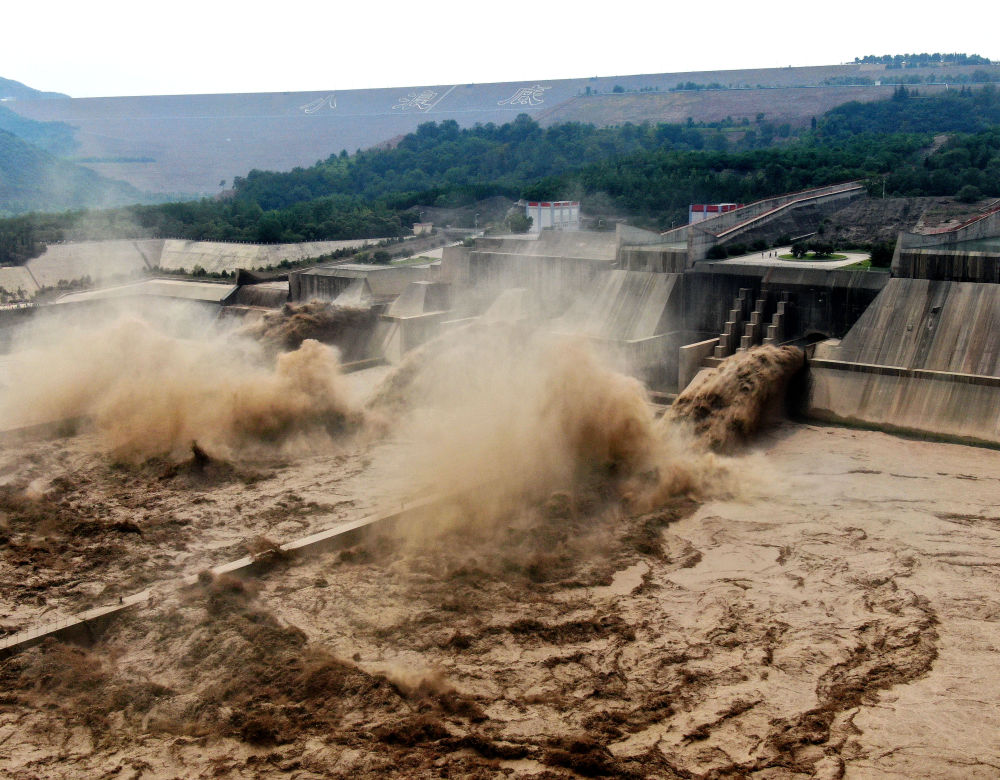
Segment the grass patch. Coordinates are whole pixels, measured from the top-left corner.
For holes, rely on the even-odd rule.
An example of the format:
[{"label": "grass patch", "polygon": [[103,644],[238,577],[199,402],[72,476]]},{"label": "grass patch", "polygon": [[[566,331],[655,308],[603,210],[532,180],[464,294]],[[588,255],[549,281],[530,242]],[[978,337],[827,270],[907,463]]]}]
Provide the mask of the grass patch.
[{"label": "grass patch", "polygon": [[807,253],[805,257],[797,258],[790,253],[779,255],[779,259],[786,260],[813,262],[823,262],[847,259],[847,255],[841,254],[822,255],[818,256],[813,253]]},{"label": "grass patch", "polygon": [[866,259],[843,267],[841,270],[864,270],[882,273],[888,273],[890,269],[887,267],[883,267],[873,266],[870,259]]},{"label": "grass patch", "polygon": [[392,261],[390,266],[402,266],[426,264],[436,262],[441,258],[435,258],[419,255],[414,257],[404,258]]}]

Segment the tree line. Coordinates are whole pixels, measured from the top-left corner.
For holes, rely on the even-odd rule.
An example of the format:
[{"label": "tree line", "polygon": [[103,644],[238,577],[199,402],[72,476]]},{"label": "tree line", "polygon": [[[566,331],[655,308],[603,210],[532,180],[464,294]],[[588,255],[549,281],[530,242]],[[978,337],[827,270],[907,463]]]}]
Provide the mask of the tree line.
[{"label": "tree line", "polygon": [[236,180],[231,198],[54,214],[31,214],[0,221],[0,263],[23,262],[48,242],[84,238],[148,236],[269,243],[402,236],[420,217],[421,207],[460,207],[491,196],[534,199],[581,199],[590,213],[617,213],[649,226],[665,228],[684,220],[691,202],[747,202],[777,194],[853,179],[866,179],[873,193],[892,195],[995,195],[1000,172],[1000,92],[990,86],[925,96],[901,87],[890,101],[845,104],[818,118],[814,127],[795,134],[778,132],[759,115],[745,124],[632,124],[603,128],[572,122],[543,127],[524,114],[509,124],[461,128],[453,121],[423,124],[393,147],[335,154],[309,167],[285,172],[252,171]]}]

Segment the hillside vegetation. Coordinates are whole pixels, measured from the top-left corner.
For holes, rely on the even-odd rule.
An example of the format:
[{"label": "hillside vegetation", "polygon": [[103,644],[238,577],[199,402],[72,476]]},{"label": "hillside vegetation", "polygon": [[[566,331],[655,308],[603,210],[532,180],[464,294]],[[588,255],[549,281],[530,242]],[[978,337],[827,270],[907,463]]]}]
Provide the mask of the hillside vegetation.
[{"label": "hillside vegetation", "polygon": [[142,194],[127,184],[110,180],[90,170],[60,159],[5,130],[0,130],[0,212],[14,213],[42,209],[51,211],[77,207],[84,204],[94,207],[108,206],[144,200]]},{"label": "hillside vegetation", "polygon": [[65,122],[43,122],[25,118],[4,106],[0,105],[0,129],[10,133],[56,156],[64,156],[74,152],[78,145],[74,128]]},{"label": "hillside vegetation", "polygon": [[[689,202],[749,201],[784,192],[858,178],[867,180],[872,192],[910,196],[957,195],[968,201],[996,193],[1000,170],[1000,92],[991,86],[928,97],[901,88],[889,102],[844,105],[817,119],[815,128],[785,140],[772,135],[761,118],[723,149],[716,148],[717,128],[705,125],[626,125],[600,129],[571,122],[544,128],[524,114],[511,123],[460,129],[455,122],[427,123],[393,147],[332,155],[310,167],[283,173],[256,171],[236,180],[232,198],[127,208],[86,215],[91,237],[130,235],[168,236],[210,240],[247,240],[267,243],[402,235],[425,207],[459,207],[489,196],[582,199],[590,213],[623,215],[640,224],[662,228],[684,221]],[[29,256],[40,243],[80,233],[80,214],[30,215],[0,224],[0,260],[10,262]]]}]

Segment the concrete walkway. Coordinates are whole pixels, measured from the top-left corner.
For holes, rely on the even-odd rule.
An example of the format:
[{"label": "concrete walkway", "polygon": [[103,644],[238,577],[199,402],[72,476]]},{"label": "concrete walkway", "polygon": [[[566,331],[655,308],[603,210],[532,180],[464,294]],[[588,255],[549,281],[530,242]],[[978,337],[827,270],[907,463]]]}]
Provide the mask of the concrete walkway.
[{"label": "concrete walkway", "polygon": [[836,254],[846,255],[845,259],[824,261],[800,260],[783,260],[779,256],[791,253],[791,247],[787,246],[769,250],[763,253],[757,252],[724,260],[714,261],[712,265],[742,265],[804,268],[837,269],[867,260],[870,256],[868,252],[861,252],[837,251]]}]

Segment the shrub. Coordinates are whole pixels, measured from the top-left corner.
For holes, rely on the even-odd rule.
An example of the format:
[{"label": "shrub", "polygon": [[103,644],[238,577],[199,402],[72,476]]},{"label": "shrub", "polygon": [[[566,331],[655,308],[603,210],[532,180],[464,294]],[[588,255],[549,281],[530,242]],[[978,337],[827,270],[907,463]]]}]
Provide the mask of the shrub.
[{"label": "shrub", "polygon": [[507,221],[508,229],[513,233],[527,233],[530,229],[533,223],[533,218],[519,212],[508,214]]},{"label": "shrub", "polygon": [[957,199],[964,203],[973,203],[979,200],[982,196],[979,188],[971,184],[967,184],[960,189],[957,194]]},{"label": "shrub", "polygon": [[880,242],[872,246],[870,252],[870,262],[873,267],[885,268],[890,266],[894,252],[894,244],[891,242]]},{"label": "shrub", "polygon": [[833,254],[835,249],[832,243],[824,241],[813,241],[808,244],[807,249],[813,252],[815,256],[820,257],[829,256]]}]

